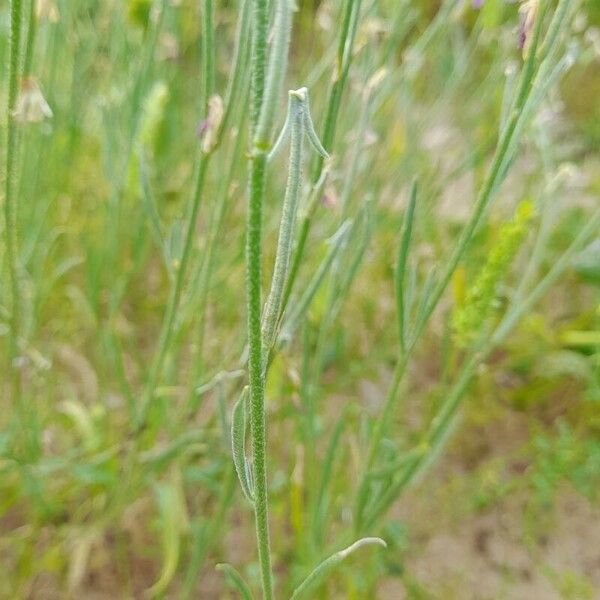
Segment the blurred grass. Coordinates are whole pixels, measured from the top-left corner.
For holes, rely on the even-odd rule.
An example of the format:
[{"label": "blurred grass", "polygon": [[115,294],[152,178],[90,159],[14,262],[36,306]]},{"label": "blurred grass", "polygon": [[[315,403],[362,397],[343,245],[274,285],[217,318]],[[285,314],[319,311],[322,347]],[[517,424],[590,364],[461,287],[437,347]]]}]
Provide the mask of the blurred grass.
[{"label": "blurred grass", "polygon": [[[152,235],[132,149],[139,112],[154,83],[164,81],[169,93],[150,148],[150,184],[167,244],[176,257],[193,172],[200,120],[200,10],[197,1],[168,2],[153,50],[150,2],[57,1],[58,21],[40,19],[32,71],[54,113],[53,119],[22,127],[19,226],[25,323],[27,437],[12,412],[10,394],[3,391],[0,443],[0,555],[6,566],[0,596],[9,598],[116,597],[180,597],[225,598],[227,593],[213,565],[224,560],[246,564],[248,581],[258,582],[250,514],[234,484],[225,421],[235,395],[237,379],[213,380],[216,373],[235,370],[244,345],[243,246],[246,139],[230,132],[213,158],[205,190],[181,321],[140,448],[128,470],[132,414],[140,398],[168,296],[168,276]],[[327,285],[319,291],[300,333],[275,361],[269,380],[271,503],[278,580],[298,580],[318,554],[305,530],[310,473],[305,475],[300,439],[305,398],[318,403],[315,456],[324,459],[330,434],[342,414],[346,420],[324,505],[328,517],[322,540],[332,542],[346,523],[368,419],[378,411],[397,355],[392,273],[400,222],[413,176],[420,178],[417,229],[418,282],[443,257],[467,215],[493,149],[507,61],[520,61],[514,34],[517,7],[489,1],[480,14],[465,3],[437,28],[422,54],[406,52],[438,13],[439,3],[422,1],[407,9],[405,31],[391,27],[398,2],[366,3],[357,38],[357,50],[339,124],[333,169],[313,228],[298,288],[302,290],[327,250],[324,242],[337,229],[344,201],[352,215],[370,204],[371,233],[363,262],[326,335],[320,330],[329,306]],[[516,489],[525,494],[533,514],[550,511],[568,485],[595,503],[600,476],[599,443],[600,361],[597,344],[571,344],[569,332],[598,332],[598,287],[572,269],[479,375],[469,397],[459,443],[452,446],[450,463],[459,483],[443,491],[442,500],[464,517],[498,504]],[[600,26],[595,2],[589,1],[585,25],[573,34],[582,47],[578,61],[531,128],[523,153],[462,268],[469,282],[494,243],[494,235],[521,198],[539,199],[558,172],[562,176],[548,194],[551,233],[543,264],[550,266],[599,200],[599,59],[588,39]],[[358,576],[351,563],[322,597],[373,598],[379,581],[399,581],[402,587],[380,592],[380,598],[456,597],[414,578],[408,566],[419,524],[393,515],[383,527],[393,541],[386,557],[368,556]],[[404,409],[394,412],[393,436],[409,449],[425,416],[434,413],[457,370],[457,353],[447,350],[447,317],[436,314],[411,368]],[[332,52],[340,2],[299,3],[287,87],[309,82],[313,114],[321,117],[330,77],[329,63],[318,66]],[[217,90],[225,90],[238,7],[228,1],[217,10]],[[285,176],[283,166],[269,177],[265,218],[265,272],[270,274]],[[204,348],[196,348],[200,272],[212,234],[216,245],[207,302]],[[376,101],[369,106],[363,90],[380,66],[387,66]],[[489,437],[505,418],[525,428],[496,443]],[[568,596],[578,577],[565,572],[551,579],[562,598]],[[0,59],[6,65],[8,9],[0,7]],[[0,326],[6,336],[7,287],[3,269]],[[323,374],[307,392],[301,372],[315,368]],[[206,383],[209,390],[189,404],[190,391]],[[197,381],[192,357],[202,357]],[[506,285],[513,289],[518,283],[513,272]],[[425,517],[435,522],[435,505]]]}]

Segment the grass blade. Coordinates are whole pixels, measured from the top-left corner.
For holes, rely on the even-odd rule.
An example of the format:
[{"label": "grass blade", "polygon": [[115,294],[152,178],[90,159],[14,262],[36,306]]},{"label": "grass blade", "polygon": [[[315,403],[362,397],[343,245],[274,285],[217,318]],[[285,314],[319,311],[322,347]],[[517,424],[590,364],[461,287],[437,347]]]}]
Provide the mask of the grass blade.
[{"label": "grass blade", "polygon": [[413,182],[408,206],[404,214],[402,228],[401,239],[397,261],[395,277],[397,309],[397,315],[399,330],[399,336],[402,352],[405,352],[407,343],[406,335],[407,311],[407,304],[405,296],[405,282],[407,265],[412,237],[417,193],[417,183]]}]

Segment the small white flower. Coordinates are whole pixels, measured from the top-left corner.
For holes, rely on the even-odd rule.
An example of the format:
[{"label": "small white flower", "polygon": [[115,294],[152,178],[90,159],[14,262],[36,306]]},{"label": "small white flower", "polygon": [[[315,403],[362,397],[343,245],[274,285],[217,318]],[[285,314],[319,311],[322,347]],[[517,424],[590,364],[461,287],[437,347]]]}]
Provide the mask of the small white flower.
[{"label": "small white flower", "polygon": [[53,112],[44,97],[37,81],[34,77],[30,76],[25,78],[22,82],[15,110],[13,115],[16,121],[23,123],[38,123],[53,117]]},{"label": "small white flower", "polygon": [[47,19],[50,23],[55,23],[59,21],[60,16],[58,8],[54,0],[37,0],[35,12],[36,16],[39,20],[43,19]]},{"label": "small white flower", "polygon": [[224,113],[224,109],[223,102],[220,96],[216,94],[210,97],[208,104],[208,113],[207,117],[198,130],[202,140],[201,148],[203,152],[208,153],[213,149],[217,142],[217,138],[223,117]]}]

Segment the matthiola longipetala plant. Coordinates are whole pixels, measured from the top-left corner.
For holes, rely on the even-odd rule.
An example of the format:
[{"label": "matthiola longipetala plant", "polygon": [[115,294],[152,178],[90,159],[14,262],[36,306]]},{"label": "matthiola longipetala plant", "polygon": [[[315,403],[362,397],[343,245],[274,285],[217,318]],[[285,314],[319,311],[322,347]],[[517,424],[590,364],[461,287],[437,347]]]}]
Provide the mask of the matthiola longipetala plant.
[{"label": "matthiola longipetala plant", "polygon": [[[440,505],[461,516],[500,501],[528,482],[544,494],[563,476],[587,491],[595,488],[593,459],[576,469],[574,457],[595,455],[590,426],[561,425],[561,451],[538,439],[508,458],[487,440],[514,400],[530,431],[544,430],[554,395],[597,397],[598,315],[587,286],[597,285],[598,230],[594,105],[581,118],[596,57],[594,28],[577,0],[447,0],[421,3],[408,0],[234,0],[159,0],[95,1],[12,0],[0,6],[0,25],[10,34],[0,46],[3,70],[0,323],[2,418],[0,441],[2,556],[7,566],[0,598],[69,597],[225,598],[229,591],[246,600],[321,598],[480,597],[479,577],[456,578],[427,555],[427,576],[421,586],[415,558],[437,532]],[[459,441],[439,472],[429,471],[453,437]],[[509,570],[491,596],[520,579]],[[454,493],[462,505],[446,504],[444,493]],[[458,427],[462,411],[473,417]]]}]

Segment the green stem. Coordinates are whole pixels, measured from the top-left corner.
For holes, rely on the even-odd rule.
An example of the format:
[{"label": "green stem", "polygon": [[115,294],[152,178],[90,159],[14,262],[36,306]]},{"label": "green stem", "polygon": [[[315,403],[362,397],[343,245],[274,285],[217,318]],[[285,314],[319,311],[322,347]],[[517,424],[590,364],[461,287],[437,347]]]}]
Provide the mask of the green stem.
[{"label": "green stem", "polygon": [[263,141],[257,134],[257,129],[264,97],[266,80],[267,54],[268,20],[268,0],[253,0],[253,15],[252,13],[253,26],[251,52],[251,88],[252,92],[251,103],[251,120],[252,136],[255,142],[259,145]]},{"label": "green stem", "polygon": [[206,173],[211,154],[202,154],[197,170],[195,187],[187,222],[183,250],[180,262],[176,269],[174,283],[162,324],[157,350],[151,367],[142,401],[136,422],[136,429],[144,426],[148,410],[154,398],[156,387],[159,381],[173,334],[176,317],[184,286],[185,276],[192,253],[193,243],[196,231],[196,226]]},{"label": "green stem", "polygon": [[275,33],[270,53],[265,85],[265,92],[257,128],[257,138],[265,142],[270,138],[272,126],[274,119],[285,73],[287,68],[287,61],[291,32],[291,10],[290,6],[291,0],[276,0],[276,7],[274,25],[273,29]]},{"label": "green stem", "polygon": [[247,223],[247,264],[248,336],[249,351],[248,364],[251,405],[251,427],[253,447],[253,462],[255,478],[255,519],[264,598],[269,600],[273,597],[268,518],[267,474],[266,465],[266,424],[264,394],[264,382],[262,362],[261,305],[261,241],[262,201],[264,196],[265,186],[266,154],[255,149],[250,168],[250,198]]},{"label": "green stem", "polygon": [[222,120],[218,137],[218,144],[223,138],[224,133],[228,131],[230,120],[239,97],[246,98],[247,78],[248,49],[250,34],[250,16],[251,0],[242,0],[240,10],[236,34],[236,42],[232,62],[234,66],[229,80],[226,94],[224,115]]},{"label": "green stem", "polygon": [[[538,65],[537,71],[543,71],[545,57],[551,53],[558,37],[557,31],[564,21],[566,15],[565,4],[569,4],[569,0],[561,0],[540,53],[536,52],[540,37],[547,3],[542,7],[536,26],[529,57],[523,69],[520,83],[509,121],[500,134],[493,162],[476,202],[475,207],[444,270],[441,278],[432,291],[424,311],[415,326],[412,337],[409,341],[405,352],[398,361],[384,407],[375,424],[371,440],[365,474],[370,470],[373,465],[396,397],[411,354],[427,323],[444,292],[456,268],[469,248],[474,235],[484,216],[485,212],[506,174],[507,165],[516,148],[516,138],[523,132],[523,122],[531,113],[525,107],[533,88],[532,82]],[[552,44],[547,44],[550,39]]]},{"label": "green stem", "polygon": [[[456,268],[469,248],[474,235],[483,219],[486,210],[505,177],[510,163],[515,153],[526,122],[529,118],[533,109],[532,103],[538,104],[542,94],[534,92],[544,83],[537,84],[539,79],[544,79],[558,41],[558,35],[567,15],[568,0],[561,0],[554,14],[541,50],[537,51],[548,3],[542,4],[536,25],[529,56],[523,68],[520,83],[508,122],[501,131],[493,162],[476,202],[475,207],[444,270],[441,278],[431,293],[423,311],[418,319],[406,349],[398,361],[383,409],[376,422],[371,436],[368,456],[358,493],[355,520],[356,531],[361,531],[364,526],[369,526],[372,520],[365,523],[362,512],[364,507],[361,503],[368,495],[368,475],[375,463],[378,451],[411,354],[435,308],[438,304]],[[395,496],[415,476],[412,469],[419,470],[420,460],[408,467],[397,485],[390,486],[379,503],[386,507],[392,502]],[[461,384],[466,389],[472,375],[465,373],[465,379]]]},{"label": "green stem", "polygon": [[417,339],[420,335],[449,283],[456,268],[467,251],[477,229],[481,223],[487,208],[494,196],[506,174],[506,163],[511,160],[514,153],[509,153],[510,149],[515,147],[515,131],[521,132],[520,126],[523,120],[524,113],[523,108],[532,89],[532,82],[537,60],[537,48],[540,36],[547,2],[540,11],[531,48],[529,57],[524,66],[517,95],[508,124],[501,133],[496,150],[492,166],[476,201],[474,210],[468,222],[463,231],[439,282],[433,290],[422,320],[417,326],[413,338]]},{"label": "green stem", "polygon": [[262,209],[266,179],[266,149],[267,141],[257,129],[264,98],[267,56],[268,14],[268,0],[253,0],[253,25],[251,71],[252,90],[251,105],[251,130],[253,139],[249,173],[249,194],[246,237],[246,280],[248,345],[249,349],[248,366],[251,412],[251,428],[254,475],[254,507],[256,532],[264,600],[273,600],[273,580],[270,551],[266,455],[266,425],[263,370],[262,365],[261,302]]},{"label": "green stem", "polygon": [[[117,314],[132,278],[135,269],[120,270],[116,268],[121,253],[122,241],[122,223],[123,197],[132,161],[139,158],[138,153],[134,151],[139,132],[140,120],[142,114],[141,105],[142,94],[148,89],[147,83],[152,72],[153,58],[164,20],[167,0],[155,0],[154,5],[158,8],[157,18],[150,20],[151,24],[145,34],[143,46],[132,90],[129,111],[129,127],[123,156],[114,178],[114,184],[107,207],[105,238],[106,237],[104,261],[108,266],[106,271],[119,273],[118,278],[109,288],[110,293],[108,314],[103,326],[102,336],[109,340],[112,353],[112,374],[119,382],[124,395],[129,398],[133,397],[131,387],[122,374],[123,352],[113,326],[113,319]],[[130,403],[130,409],[140,410]],[[131,420],[135,423],[135,413]]]},{"label": "green stem", "polygon": [[[236,167],[239,163],[243,148],[244,139],[240,130],[236,136],[234,147],[231,151],[231,157],[227,177],[222,181],[211,221],[211,232],[204,253],[197,278],[198,296],[198,302],[189,301],[189,311],[194,310],[197,316],[197,324],[193,340],[192,369],[188,399],[186,409],[186,415],[192,414],[198,410],[203,395],[197,394],[196,389],[200,382],[204,365],[203,356],[206,328],[206,314],[211,283],[215,267],[215,252],[222,237],[222,227],[230,195],[230,189]],[[178,336],[181,336],[186,327],[186,320],[189,326],[192,318],[188,318],[178,325]],[[239,128],[243,127],[245,114],[241,116]],[[244,97],[248,97],[247,92]]]},{"label": "green stem", "polygon": [[[126,143],[124,155],[119,165],[119,170],[114,178],[114,186],[109,199],[106,237],[107,256],[105,260],[115,271],[119,272],[117,266],[121,250],[122,241],[121,236],[123,204],[122,199],[132,158],[136,158],[134,151],[141,117],[144,111],[140,110],[142,96],[147,88],[147,83],[152,70],[153,58],[165,17],[166,5],[167,0],[156,0],[156,5],[159,9],[158,18],[151,20],[152,26],[146,31],[139,66],[133,86],[131,95],[128,137]],[[119,284],[110,287],[109,320],[117,313],[123,296],[127,288],[127,274],[120,276]]]},{"label": "green stem", "polygon": [[428,451],[415,457],[407,466],[398,479],[393,482],[376,504],[369,517],[364,523],[364,530],[374,526],[403,490],[408,486],[430,465],[441,450],[450,432],[463,398],[478,366],[503,342],[524,315],[529,313],[557,280],[568,268],[574,257],[597,231],[600,226],[600,210],[596,210],[566,250],[554,264],[550,270],[519,305],[513,305],[494,332],[492,336],[482,342],[471,354],[462,366],[460,374],[436,415],[432,421],[427,435]]},{"label": "green stem", "polygon": [[[173,286],[163,320],[157,349],[150,370],[139,412],[136,421],[136,429],[143,427],[158,384],[160,379],[175,330],[177,312],[179,308],[184,287],[186,275],[192,254],[200,205],[209,162],[214,148],[205,152],[201,150],[198,161],[194,189],[186,221],[183,250],[180,261],[176,268]],[[203,53],[202,61],[203,103],[202,109],[206,118],[208,112],[208,102],[214,86],[214,20],[212,0],[205,0],[204,12]],[[210,47],[205,46],[210,43]]]},{"label": "green stem", "polygon": [[18,133],[15,112],[19,90],[19,73],[22,15],[22,0],[11,0],[10,7],[9,75],[8,88],[6,156],[5,196],[4,207],[6,251],[9,275],[10,296],[11,310],[9,322],[8,349],[8,370],[10,374],[13,399],[16,405],[20,407],[22,388],[21,375],[17,362],[19,351],[19,338],[21,331],[21,310],[22,302],[19,278],[18,250],[17,215],[17,199],[15,195],[17,176],[16,172],[18,153]]},{"label": "green stem", "polygon": [[24,59],[23,76],[26,77],[31,74],[33,59],[37,29],[36,4],[36,0],[30,0],[28,30],[25,55]]},{"label": "green stem", "polygon": [[202,76],[202,91],[201,108],[204,114],[207,115],[209,99],[214,92],[215,80],[215,75],[214,56],[215,52],[214,35],[214,9],[213,0],[204,0],[203,5],[203,17],[202,54],[204,66]]},{"label": "green stem", "polygon": [[213,270],[214,254],[229,195],[230,185],[239,157],[243,137],[240,133],[244,126],[247,112],[239,110],[246,105],[248,97],[248,52],[250,25],[250,10],[251,0],[242,0],[240,8],[236,33],[236,42],[232,61],[233,67],[230,73],[225,100],[224,114],[211,153],[216,152],[226,138],[230,136],[230,121],[237,116],[237,132],[231,156],[228,177],[221,178],[218,196],[211,221],[210,232],[202,257],[191,282],[188,297],[182,301],[186,309],[183,318],[177,319],[173,341],[174,347],[181,347],[182,336],[190,327],[195,315],[197,319],[197,326],[194,338],[191,361],[192,367],[187,410],[196,411],[200,400],[195,391],[203,366],[203,352],[208,294]]}]

